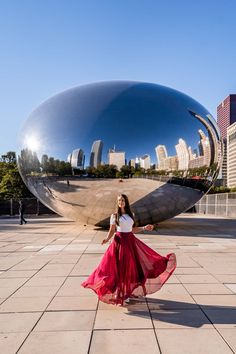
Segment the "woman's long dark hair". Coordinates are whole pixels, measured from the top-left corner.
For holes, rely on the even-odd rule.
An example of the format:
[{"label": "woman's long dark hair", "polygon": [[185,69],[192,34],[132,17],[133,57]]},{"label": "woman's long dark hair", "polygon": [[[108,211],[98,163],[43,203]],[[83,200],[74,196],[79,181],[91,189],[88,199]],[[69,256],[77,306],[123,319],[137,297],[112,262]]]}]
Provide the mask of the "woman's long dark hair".
[{"label": "woman's long dark hair", "polygon": [[[133,220],[135,225],[135,221],[134,216],[131,210],[129,202],[127,195],[123,194],[119,194],[118,197],[123,197],[125,201],[125,213],[128,214]],[[119,218],[122,216],[121,209],[118,205],[118,202],[117,205],[117,210],[115,216],[116,214],[116,225],[119,225]]]}]

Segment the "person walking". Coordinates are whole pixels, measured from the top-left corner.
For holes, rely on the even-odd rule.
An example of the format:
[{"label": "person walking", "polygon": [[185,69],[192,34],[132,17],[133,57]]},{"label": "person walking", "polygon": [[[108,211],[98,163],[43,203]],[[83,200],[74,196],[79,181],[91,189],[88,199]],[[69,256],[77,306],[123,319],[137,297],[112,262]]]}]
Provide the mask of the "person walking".
[{"label": "person walking", "polygon": [[97,294],[99,299],[106,303],[118,305],[122,305],[130,299],[145,296],[160,290],[163,285],[168,279],[174,271],[176,267],[176,257],[174,253],[170,253],[165,256],[160,255],[135,236],[134,233],[153,230],[154,226],[150,224],[142,227],[136,227],[134,217],[130,207],[128,197],[124,194],[119,194],[117,200],[117,208],[116,213],[112,214],[110,218],[110,228],[106,238],[102,240],[102,245],[105,244],[114,236],[113,240],[106,251],[100,263],[92,273],[81,285],[85,288],[90,288]]},{"label": "person walking", "polygon": [[23,223],[23,221],[26,225],[27,222],[24,218],[25,206],[22,200],[20,200],[19,203],[19,211],[20,225],[24,224]]}]

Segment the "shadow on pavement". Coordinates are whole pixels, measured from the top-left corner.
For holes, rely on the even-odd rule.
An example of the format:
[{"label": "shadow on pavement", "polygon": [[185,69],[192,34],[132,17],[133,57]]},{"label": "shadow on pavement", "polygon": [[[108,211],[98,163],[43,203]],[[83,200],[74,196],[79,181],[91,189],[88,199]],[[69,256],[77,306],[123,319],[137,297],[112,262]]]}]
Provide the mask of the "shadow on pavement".
[{"label": "shadow on pavement", "polygon": [[[230,325],[234,327],[236,326],[236,307],[232,306],[226,306],[204,305],[199,304],[165,300],[153,299],[147,297],[145,303],[145,299],[141,300],[131,300],[127,307],[128,311],[127,315],[147,318],[151,316],[152,320],[157,321],[155,324],[157,328],[168,328],[168,324],[197,328],[201,327],[206,324],[211,325]],[[146,304],[147,302],[148,310],[144,310],[142,304]],[[165,323],[164,327],[161,322]]]},{"label": "shadow on pavement", "polygon": [[199,216],[195,217],[181,217],[181,216],[163,222],[158,224],[157,232],[162,235],[173,236],[189,236],[193,237],[196,236],[200,237],[225,238],[236,238],[236,219],[214,218],[208,218]]}]

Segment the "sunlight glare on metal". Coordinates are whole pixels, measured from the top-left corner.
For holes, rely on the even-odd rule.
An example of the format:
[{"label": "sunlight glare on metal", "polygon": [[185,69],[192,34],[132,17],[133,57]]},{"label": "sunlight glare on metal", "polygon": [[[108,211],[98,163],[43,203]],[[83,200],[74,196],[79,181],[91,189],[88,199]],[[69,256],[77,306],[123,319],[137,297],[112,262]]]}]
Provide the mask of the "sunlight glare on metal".
[{"label": "sunlight glare on metal", "polygon": [[38,151],[40,146],[38,138],[36,136],[30,135],[32,136],[27,136],[25,141],[26,143],[27,148],[33,152],[37,152]]}]

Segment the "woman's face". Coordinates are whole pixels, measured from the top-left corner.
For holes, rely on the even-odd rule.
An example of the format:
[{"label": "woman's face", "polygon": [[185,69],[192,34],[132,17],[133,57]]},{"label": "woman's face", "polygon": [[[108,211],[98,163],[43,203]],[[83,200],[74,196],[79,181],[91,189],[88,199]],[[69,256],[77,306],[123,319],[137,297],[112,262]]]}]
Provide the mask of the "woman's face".
[{"label": "woman's face", "polygon": [[120,196],[119,195],[117,200],[118,204],[119,209],[120,208],[124,208],[125,206],[125,201],[124,197]]}]

